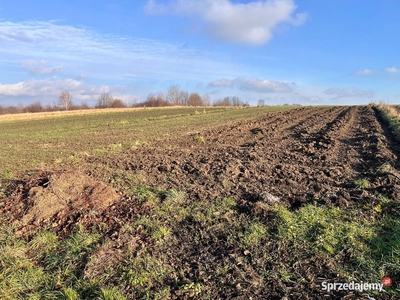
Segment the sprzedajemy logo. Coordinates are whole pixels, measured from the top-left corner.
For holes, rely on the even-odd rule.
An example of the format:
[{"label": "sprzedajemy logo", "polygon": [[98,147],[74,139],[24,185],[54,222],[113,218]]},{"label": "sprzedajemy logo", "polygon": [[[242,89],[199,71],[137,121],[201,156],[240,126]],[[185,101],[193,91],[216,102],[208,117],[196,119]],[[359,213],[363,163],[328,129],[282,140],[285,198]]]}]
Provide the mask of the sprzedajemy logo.
[{"label": "sprzedajemy logo", "polygon": [[359,292],[368,291],[377,291],[382,292],[384,287],[388,287],[392,285],[392,281],[390,277],[384,277],[381,283],[358,282],[336,282],[332,283],[326,282],[322,282],[321,285],[322,290],[327,292],[334,291],[361,291]]}]

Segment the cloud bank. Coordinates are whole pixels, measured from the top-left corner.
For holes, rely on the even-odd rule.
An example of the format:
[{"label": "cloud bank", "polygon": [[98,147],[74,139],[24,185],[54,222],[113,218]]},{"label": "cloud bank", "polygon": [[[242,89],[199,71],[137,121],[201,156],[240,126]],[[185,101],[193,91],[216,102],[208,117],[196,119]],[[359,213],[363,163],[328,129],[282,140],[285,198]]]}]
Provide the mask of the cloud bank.
[{"label": "cloud bank", "polygon": [[[11,97],[25,97],[22,101],[31,101],[29,97],[44,96],[43,101],[51,99],[65,89],[71,89],[71,93],[76,90],[77,94],[76,99],[89,99],[88,93],[93,92],[92,98],[97,98],[98,90],[102,90],[108,85],[112,88],[117,84],[121,84],[119,91],[125,95],[135,95],[148,93],[152,82],[166,82],[181,81],[183,77],[188,82],[206,80],[211,77],[227,76],[233,72],[237,72],[239,68],[219,53],[188,47],[181,48],[181,44],[176,44],[141,38],[137,38],[107,34],[102,35],[89,28],[80,28],[54,21],[35,21],[13,22],[0,20],[0,69],[14,76],[0,77],[0,97],[9,101],[14,101]],[[33,78],[29,80],[17,76],[21,70],[28,73]],[[142,88],[143,83],[148,83],[147,87]],[[44,79],[44,74],[50,78]]]},{"label": "cloud bank", "polygon": [[49,96],[55,99],[57,98],[62,90],[68,90],[73,95],[74,99],[85,100],[91,100],[104,92],[112,92],[113,88],[109,86],[98,86],[85,83],[84,82],[72,79],[44,79],[40,80],[33,79],[24,81],[12,84],[0,84],[0,95],[18,97],[24,96],[35,97],[43,97]]},{"label": "cloud bank", "polygon": [[366,68],[367,69],[360,70],[354,73],[355,75],[360,76],[366,76],[371,75],[373,74],[373,70]]},{"label": "cloud bank", "polygon": [[172,14],[198,17],[202,22],[202,29],[210,36],[218,40],[236,43],[241,43],[255,45],[259,45],[267,43],[272,37],[273,30],[280,24],[289,24],[295,26],[299,26],[303,24],[307,17],[307,13],[299,13],[295,14],[297,7],[293,0],[276,0],[254,1],[247,3],[234,3],[229,0],[177,0],[171,1],[167,4],[161,4],[153,0],[149,0],[145,7],[146,12],[150,14]]},{"label": "cloud bank", "polygon": [[21,61],[21,66],[27,71],[32,74],[47,74],[56,73],[61,71],[65,68],[63,66],[49,67],[45,61],[43,60],[38,61],[32,60]]},{"label": "cloud bank", "polygon": [[331,99],[350,98],[371,98],[375,96],[375,92],[371,90],[363,90],[355,88],[331,88],[324,91],[324,93],[328,95],[333,96]]},{"label": "cloud bank", "polygon": [[236,87],[242,90],[248,91],[252,91],[262,93],[289,93],[293,91],[295,84],[293,83],[288,83],[276,81],[266,80],[268,79],[248,78],[239,77],[232,80],[227,79],[223,78],[209,83],[209,87]]},{"label": "cloud bank", "polygon": [[385,69],[387,73],[388,72],[390,74],[396,74],[400,73],[400,68],[394,67],[394,66],[392,67],[388,67]]}]

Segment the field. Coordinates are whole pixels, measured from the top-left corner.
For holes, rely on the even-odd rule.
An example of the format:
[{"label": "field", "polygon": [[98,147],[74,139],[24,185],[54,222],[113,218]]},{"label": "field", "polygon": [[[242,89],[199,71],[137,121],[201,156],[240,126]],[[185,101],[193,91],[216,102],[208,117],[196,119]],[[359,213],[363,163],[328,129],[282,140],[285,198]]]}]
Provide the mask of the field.
[{"label": "field", "polygon": [[[0,299],[372,299],[399,299],[400,295],[400,157],[398,119],[373,106],[336,107],[328,107],[190,108],[148,109],[37,116],[33,117],[0,117],[0,172],[1,176],[0,209],[2,220],[0,231]],[[322,283],[347,282],[380,283],[386,275],[394,282],[382,291],[325,291]]]}]

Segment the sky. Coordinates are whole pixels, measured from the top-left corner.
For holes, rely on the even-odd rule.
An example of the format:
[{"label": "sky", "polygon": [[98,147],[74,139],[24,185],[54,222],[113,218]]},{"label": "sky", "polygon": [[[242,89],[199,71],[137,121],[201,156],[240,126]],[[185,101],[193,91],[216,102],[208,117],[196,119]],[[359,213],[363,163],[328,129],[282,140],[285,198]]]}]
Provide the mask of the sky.
[{"label": "sky", "polygon": [[100,94],[109,93],[129,104],[144,101],[149,94],[166,93],[171,85],[179,85],[181,89],[209,96],[213,101],[228,96],[237,96],[255,106],[260,98],[270,105],[293,103],[304,105],[317,105],[336,104],[355,105],[381,101],[400,104],[400,1],[394,0],[274,0],[252,1],[214,0],[71,0],[67,1],[45,0],[0,0],[0,105],[25,105],[39,100],[43,104],[54,104],[62,91],[67,90],[72,95],[74,103],[94,105]]}]

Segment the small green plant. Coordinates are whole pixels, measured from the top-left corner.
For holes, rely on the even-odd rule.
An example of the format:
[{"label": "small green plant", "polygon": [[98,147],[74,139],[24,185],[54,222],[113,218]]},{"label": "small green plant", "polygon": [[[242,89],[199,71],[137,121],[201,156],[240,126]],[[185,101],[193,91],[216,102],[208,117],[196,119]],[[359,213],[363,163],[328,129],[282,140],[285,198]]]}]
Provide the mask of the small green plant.
[{"label": "small green plant", "polygon": [[134,257],[127,259],[122,269],[124,281],[133,286],[137,292],[146,294],[149,290],[158,285],[163,281],[164,277],[168,275],[172,271],[165,267],[164,257],[160,255],[157,257],[155,257],[149,253],[145,249],[141,251]]},{"label": "small green plant", "polygon": [[80,299],[79,295],[74,289],[70,288],[65,288],[62,293],[63,293],[64,298],[67,300],[78,300]]},{"label": "small green plant", "polygon": [[148,201],[149,202],[155,204],[159,203],[159,195],[158,191],[153,188],[148,187],[144,186],[137,186],[130,188],[127,192],[127,194],[132,195],[136,197],[141,201],[144,202]]},{"label": "small green plant", "polygon": [[366,189],[370,187],[370,183],[367,179],[363,178],[365,179],[360,179],[356,181],[355,180],[355,184],[356,188],[361,189]]},{"label": "small green plant", "polygon": [[393,172],[393,167],[389,164],[391,163],[384,163],[384,164],[380,166],[377,170],[377,173],[380,174],[389,174]]},{"label": "small green plant", "polygon": [[105,150],[99,149],[95,149],[94,151],[94,155],[100,156],[104,156],[108,154],[107,153]]},{"label": "small green plant", "polygon": [[253,222],[253,223],[246,227],[243,234],[241,234],[241,239],[245,247],[250,246],[255,246],[259,245],[260,242],[267,237],[267,228],[262,224]]},{"label": "small green plant", "polygon": [[183,204],[187,196],[185,191],[182,191],[174,189],[171,189],[167,191],[165,195],[166,197],[166,201],[177,204]]},{"label": "small green plant", "polygon": [[189,296],[194,297],[192,296],[196,296],[201,293],[202,288],[200,283],[195,283],[193,282],[189,284],[184,284],[180,289],[189,293]]},{"label": "small green plant", "polygon": [[126,298],[122,295],[117,287],[112,288],[108,289],[102,287],[99,299],[102,300],[126,300]]},{"label": "small green plant", "polygon": [[205,143],[205,140],[203,136],[196,136],[195,139],[195,141],[201,143]]}]

